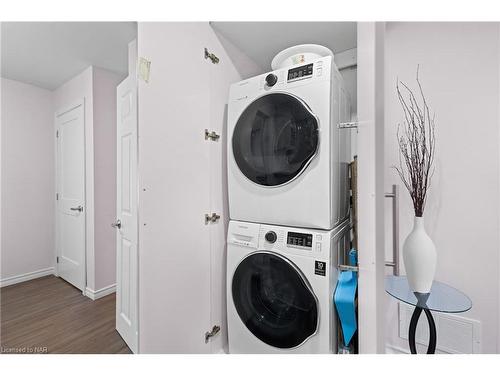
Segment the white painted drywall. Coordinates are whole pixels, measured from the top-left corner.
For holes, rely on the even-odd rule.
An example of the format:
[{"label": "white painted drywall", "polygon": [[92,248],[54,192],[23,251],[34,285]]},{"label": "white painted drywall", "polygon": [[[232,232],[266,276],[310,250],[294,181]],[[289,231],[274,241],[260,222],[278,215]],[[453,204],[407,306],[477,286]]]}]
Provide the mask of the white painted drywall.
[{"label": "white painted drywall", "polygon": [[339,70],[344,80],[345,87],[350,96],[351,110],[351,119],[355,119],[357,116],[357,65],[352,67],[348,67],[341,70]]},{"label": "white painted drywall", "polygon": [[[395,85],[397,77],[415,87],[416,66],[420,63],[420,78],[431,108],[436,114],[436,168],[425,213],[426,228],[436,245],[438,256],[436,279],[452,285],[465,292],[472,299],[473,309],[462,316],[479,320],[482,326],[482,353],[494,353],[498,351],[499,277],[499,94],[499,32],[497,23],[389,23],[386,30],[385,129],[386,173],[386,190],[389,191],[393,183],[401,184],[394,170],[389,167],[398,161],[396,134],[397,124],[402,121],[402,112],[396,96]],[[395,302],[387,297],[387,343],[392,346],[407,348],[408,342],[397,338],[398,317]],[[407,192],[402,188],[400,208],[400,243],[402,244],[412,226],[412,208]],[[390,202],[387,202],[387,257],[390,257]],[[440,337],[447,332],[438,332],[438,347]]]},{"label": "white painted drywall", "polygon": [[383,221],[384,216],[383,185],[384,151],[383,147],[384,125],[383,97],[375,95],[376,91],[383,87],[384,67],[384,37],[385,27],[384,23],[372,22],[358,23],[358,70],[359,74],[357,82],[359,95],[358,110],[359,124],[357,137],[358,145],[358,219],[359,275],[358,298],[359,340],[359,350],[361,354],[380,353],[384,350],[384,267],[384,255],[383,251],[385,244]]},{"label": "white painted drywall", "polygon": [[344,80],[345,87],[350,96],[351,108],[351,118],[355,119],[357,115],[357,48],[353,48],[348,50],[334,54],[334,59],[337,66]]},{"label": "white painted drywall", "polygon": [[94,217],[95,291],[116,283],[116,230],[110,224],[115,221],[116,211],[116,88],[118,84],[124,77],[110,71],[93,67],[93,94],[94,178]]},{"label": "white painted drywall", "polygon": [[55,181],[53,177],[55,172],[55,153],[54,148],[55,140],[52,103],[52,95],[50,91],[16,81],[1,78],[1,129],[2,135],[1,154],[1,191],[1,215],[2,231],[0,279],[10,278],[53,267],[55,262],[55,209],[54,205]]}]

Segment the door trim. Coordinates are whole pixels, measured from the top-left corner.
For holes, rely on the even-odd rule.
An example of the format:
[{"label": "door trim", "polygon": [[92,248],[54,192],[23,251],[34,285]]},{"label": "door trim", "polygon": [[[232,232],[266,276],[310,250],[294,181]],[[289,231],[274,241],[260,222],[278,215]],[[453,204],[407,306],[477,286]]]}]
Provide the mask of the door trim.
[{"label": "door trim", "polygon": [[357,146],[358,158],[358,235],[359,259],[358,309],[359,353],[364,354],[385,353],[385,301],[384,278],[385,274],[384,203],[385,196],[384,183],[384,97],[383,93],[384,63],[384,42],[385,22],[357,22],[358,54],[358,74],[357,78],[358,94],[358,142]]},{"label": "door trim", "polygon": [[[120,155],[118,154],[122,146],[119,145],[120,129],[120,119],[121,113],[119,113],[121,108],[118,104],[120,97],[119,93],[122,85],[132,82],[136,97],[136,127],[135,131],[136,149],[136,161],[135,165],[136,171],[136,177],[134,182],[135,190],[136,200],[136,226],[135,230],[136,238],[136,275],[135,280],[136,284],[135,313],[136,318],[135,325],[136,332],[133,338],[133,344],[130,346],[126,339],[118,329],[118,303],[121,296],[119,291],[121,279],[118,269],[116,271],[116,281],[115,285],[116,295],[116,302],[115,317],[116,315],[115,329],[124,340],[131,351],[135,354],[140,353],[139,346],[139,255],[139,221],[140,195],[139,172],[139,135],[138,112],[138,80],[135,74],[129,73],[129,75],[117,85],[116,89],[117,97],[116,96],[117,104],[116,109],[117,113],[116,126],[117,130],[116,134],[117,142],[117,163],[116,161],[117,177],[116,185],[117,191],[117,200],[122,198],[121,187],[119,166],[121,167]],[[120,267],[118,252],[122,250],[119,248],[122,241],[119,228],[116,232],[116,267]],[[117,211],[121,205],[117,202],[115,219],[121,219],[121,213]]]},{"label": "door trim", "polygon": [[[93,255],[93,230],[88,229],[94,227],[94,207],[93,194],[88,194],[89,188],[94,186],[93,171],[93,141],[89,142],[89,131],[91,140],[93,136],[93,128],[87,124],[85,113],[85,97],[66,105],[55,111],[54,118],[54,138],[55,140],[57,129],[57,119],[66,113],[81,106],[82,108],[84,127],[84,194],[84,204],[86,216],[85,221],[85,229],[84,280],[82,294],[88,296],[85,292],[89,286],[88,280],[89,278],[89,255]],[[57,183],[59,178],[57,164],[58,160],[57,139],[54,143],[55,161],[55,190],[54,194],[55,220],[55,243],[54,272],[55,276],[59,277],[59,266],[57,262],[57,258],[60,254],[59,236],[58,236],[60,224],[58,219],[57,208],[58,202],[56,198],[57,190]],[[91,163],[88,162],[90,157]]]},{"label": "door trim", "polygon": [[62,107],[55,112],[55,118],[56,118],[82,105],[85,110],[84,102],[85,102],[84,98],[81,99],[77,100],[70,103]]}]

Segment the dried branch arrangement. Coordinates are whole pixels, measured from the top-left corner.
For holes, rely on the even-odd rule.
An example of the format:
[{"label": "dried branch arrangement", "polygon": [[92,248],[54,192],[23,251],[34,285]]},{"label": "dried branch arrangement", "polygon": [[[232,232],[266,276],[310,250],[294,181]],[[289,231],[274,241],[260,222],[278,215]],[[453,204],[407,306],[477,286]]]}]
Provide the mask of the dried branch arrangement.
[{"label": "dried branch arrangement", "polygon": [[435,153],[435,129],[434,114],[431,118],[430,112],[419,78],[419,69],[417,66],[417,73],[416,80],[419,88],[420,104],[417,100],[412,90],[405,84],[398,80],[396,87],[399,101],[404,113],[404,119],[403,124],[398,124],[398,130],[397,134],[399,150],[399,166],[394,166],[408,191],[412,199],[416,217],[422,217],[423,215],[428,191],[434,170],[433,164]]}]

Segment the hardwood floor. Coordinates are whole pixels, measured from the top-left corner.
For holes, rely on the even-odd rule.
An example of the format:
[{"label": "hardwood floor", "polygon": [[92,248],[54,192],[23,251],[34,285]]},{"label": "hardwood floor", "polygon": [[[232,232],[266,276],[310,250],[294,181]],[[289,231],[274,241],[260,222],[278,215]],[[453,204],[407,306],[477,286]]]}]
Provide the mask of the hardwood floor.
[{"label": "hardwood floor", "polygon": [[80,291],[61,279],[54,276],[45,277],[6,287],[0,288],[0,344],[2,353],[28,352],[63,353],[130,353],[129,349],[115,329],[115,293],[94,301],[84,296]]}]

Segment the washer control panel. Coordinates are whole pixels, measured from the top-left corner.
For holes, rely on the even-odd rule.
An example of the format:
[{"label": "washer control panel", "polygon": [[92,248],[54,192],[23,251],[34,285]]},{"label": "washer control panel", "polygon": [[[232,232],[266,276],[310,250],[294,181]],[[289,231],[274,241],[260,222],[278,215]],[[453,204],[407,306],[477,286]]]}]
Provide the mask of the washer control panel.
[{"label": "washer control panel", "polygon": [[288,232],[287,235],[287,245],[292,246],[301,247],[309,249],[312,249],[313,235],[311,234],[302,233],[294,232]]},{"label": "washer control panel", "polygon": [[[329,233],[325,231],[321,232],[313,230],[309,231],[305,229],[284,227],[279,226],[262,224],[244,223],[244,225],[259,225],[258,240],[258,249],[272,251],[282,251],[293,255],[314,256],[325,253],[325,250],[328,250],[328,245],[330,240]],[[234,243],[236,239],[238,244],[241,245],[241,230],[238,238],[233,237],[232,242]],[[230,229],[235,226],[235,222],[230,222]]]}]

